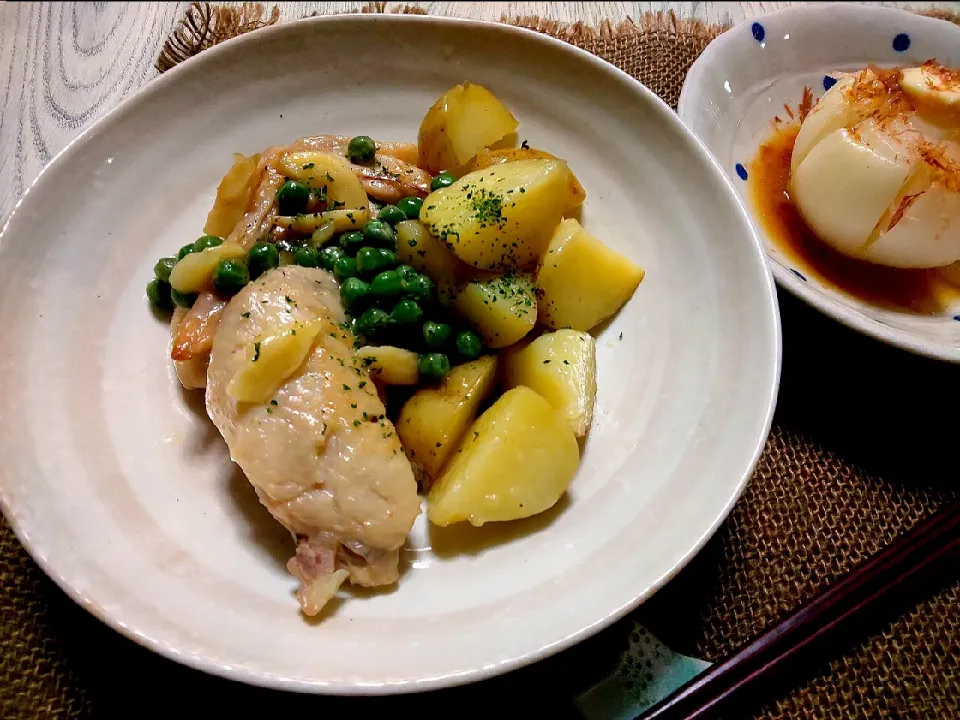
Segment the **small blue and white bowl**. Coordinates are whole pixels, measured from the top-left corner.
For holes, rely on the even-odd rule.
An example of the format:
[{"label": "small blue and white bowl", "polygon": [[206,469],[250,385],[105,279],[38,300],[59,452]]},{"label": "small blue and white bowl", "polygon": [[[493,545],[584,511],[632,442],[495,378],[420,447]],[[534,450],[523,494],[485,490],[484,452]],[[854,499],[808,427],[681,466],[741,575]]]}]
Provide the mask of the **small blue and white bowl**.
[{"label": "small blue and white bowl", "polygon": [[[747,194],[748,168],[760,145],[771,136],[773,116],[783,116],[783,104],[795,107],[805,87],[810,87],[818,99],[833,83],[831,73],[861,69],[871,63],[878,66],[915,65],[932,58],[949,67],[960,66],[960,26],[897,9],[865,5],[841,4],[812,4],[792,7],[743,22],[714,40],[692,66],[683,86],[678,109],[681,119],[699,136],[729,174],[746,206],[753,212]],[[819,310],[858,331],[919,354],[960,363],[960,306],[939,315],[924,315],[880,307],[837,290],[793,262],[759,227],[776,281]]]}]

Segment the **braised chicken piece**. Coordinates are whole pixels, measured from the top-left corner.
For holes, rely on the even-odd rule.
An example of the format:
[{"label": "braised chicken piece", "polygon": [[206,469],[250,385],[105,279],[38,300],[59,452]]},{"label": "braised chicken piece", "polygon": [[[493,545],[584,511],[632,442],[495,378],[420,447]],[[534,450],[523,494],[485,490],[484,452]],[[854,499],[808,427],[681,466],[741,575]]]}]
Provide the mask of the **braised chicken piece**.
[{"label": "braised chicken piece", "polygon": [[346,579],[363,586],[390,585],[398,580],[399,550],[421,509],[413,472],[369,374],[354,350],[354,335],[347,328],[336,282],[325,270],[290,266],[272,269],[240,291],[222,312],[212,346],[206,388],[206,410],[227,443],[232,459],[239,465],[272,515],[294,535],[298,547],[287,568],[302,582],[297,596],[304,614],[315,616]]}]

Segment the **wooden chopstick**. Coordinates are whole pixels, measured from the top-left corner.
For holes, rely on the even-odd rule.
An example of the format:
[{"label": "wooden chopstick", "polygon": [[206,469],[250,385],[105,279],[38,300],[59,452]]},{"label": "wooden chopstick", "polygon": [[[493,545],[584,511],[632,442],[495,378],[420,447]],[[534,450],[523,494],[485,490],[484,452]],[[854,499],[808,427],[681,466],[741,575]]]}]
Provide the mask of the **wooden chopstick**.
[{"label": "wooden chopstick", "polygon": [[[757,707],[756,698],[769,696],[772,686],[805,671],[803,660],[817,660],[864,632],[868,620],[908,598],[916,602],[917,594],[934,583],[939,587],[960,575],[960,565],[955,556],[960,553],[960,501],[938,511],[901,536],[888,547],[855,569],[729,658],[715,665],[643,713],[637,720],[678,720],[714,718],[743,706]],[[739,717],[735,712],[727,717]]]}]

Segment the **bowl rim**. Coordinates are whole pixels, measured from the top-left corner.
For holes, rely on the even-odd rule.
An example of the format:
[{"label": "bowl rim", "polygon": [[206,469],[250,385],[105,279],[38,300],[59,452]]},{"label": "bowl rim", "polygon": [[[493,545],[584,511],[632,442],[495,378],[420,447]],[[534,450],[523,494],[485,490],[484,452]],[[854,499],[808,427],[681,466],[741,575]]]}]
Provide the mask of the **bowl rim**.
[{"label": "bowl rim", "polygon": [[[891,21],[897,19],[925,27],[952,25],[960,38],[960,28],[948,22],[899,8],[839,2],[794,5],[748,18],[738,23],[712,41],[691,66],[683,83],[678,104],[678,115],[685,124],[696,115],[699,97],[694,95],[694,81],[700,81],[707,67],[711,66],[741,39],[733,32],[738,28],[771,19],[792,19],[796,17],[821,17],[831,12],[831,24],[838,22],[854,22],[868,16],[874,18],[886,15]],[[812,307],[850,329],[887,344],[927,358],[960,364],[960,345],[954,346],[922,339],[909,332],[893,328],[876,319],[870,318],[857,309],[835,300],[820,290],[799,278],[789,268],[771,260],[766,249],[765,234],[755,220],[753,212],[747,208],[749,217],[764,247],[764,254],[776,282]],[[944,316],[933,321],[948,319]]]},{"label": "bowl rim", "polygon": [[572,55],[627,82],[638,94],[634,97],[650,104],[660,120],[672,125],[712,170],[714,181],[733,210],[743,220],[745,241],[762,262],[762,285],[766,292],[765,333],[770,336],[770,345],[762,350],[770,369],[764,394],[762,423],[746,462],[728,501],[685,553],[643,592],[599,619],[556,641],[508,659],[495,666],[399,682],[386,681],[376,684],[341,685],[291,678],[280,674],[238,667],[182,651],[162,638],[127,624],[73,586],[55,566],[19,516],[0,483],[0,508],[17,538],[41,569],[69,598],[116,632],[165,658],[207,674],[260,687],[311,694],[338,695],[385,695],[427,691],[485,680],[530,665],[581,642],[620,619],[639,606],[676,575],[703,548],[732,510],[757,466],[771,428],[778,395],[782,363],[782,332],[776,289],[761,240],[745,206],[728,175],[702,141],[659,96],[636,79],[605,60],[571,44],[528,28],[490,21],[430,15],[345,13],[302,18],[272,25],[230,39],[203,51],[152,79],[78,134],[46,164],[26,189],[0,229],[0,243],[6,238],[26,198],[33,195],[49,173],[94,137],[110,129],[130,107],[178,82],[182,74],[239,46],[255,44],[282,35],[304,25],[418,24],[427,31],[453,25],[516,36]]}]

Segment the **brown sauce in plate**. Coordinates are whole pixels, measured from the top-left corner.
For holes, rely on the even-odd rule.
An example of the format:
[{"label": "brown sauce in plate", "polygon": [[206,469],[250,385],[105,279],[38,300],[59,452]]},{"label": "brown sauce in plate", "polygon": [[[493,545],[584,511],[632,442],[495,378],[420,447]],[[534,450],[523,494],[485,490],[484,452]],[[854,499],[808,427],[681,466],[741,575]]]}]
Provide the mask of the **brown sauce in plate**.
[{"label": "brown sauce in plate", "polygon": [[791,263],[795,274],[803,280],[812,275],[821,282],[842,292],[878,306],[924,314],[935,315],[944,313],[960,295],[960,289],[950,284],[936,270],[909,270],[885,267],[848,258],[836,252],[817,238],[803,220],[790,199],[787,190],[792,152],[799,128],[796,124],[776,128],[769,139],[761,145],[755,157],[748,167],[748,197],[760,226]]}]

